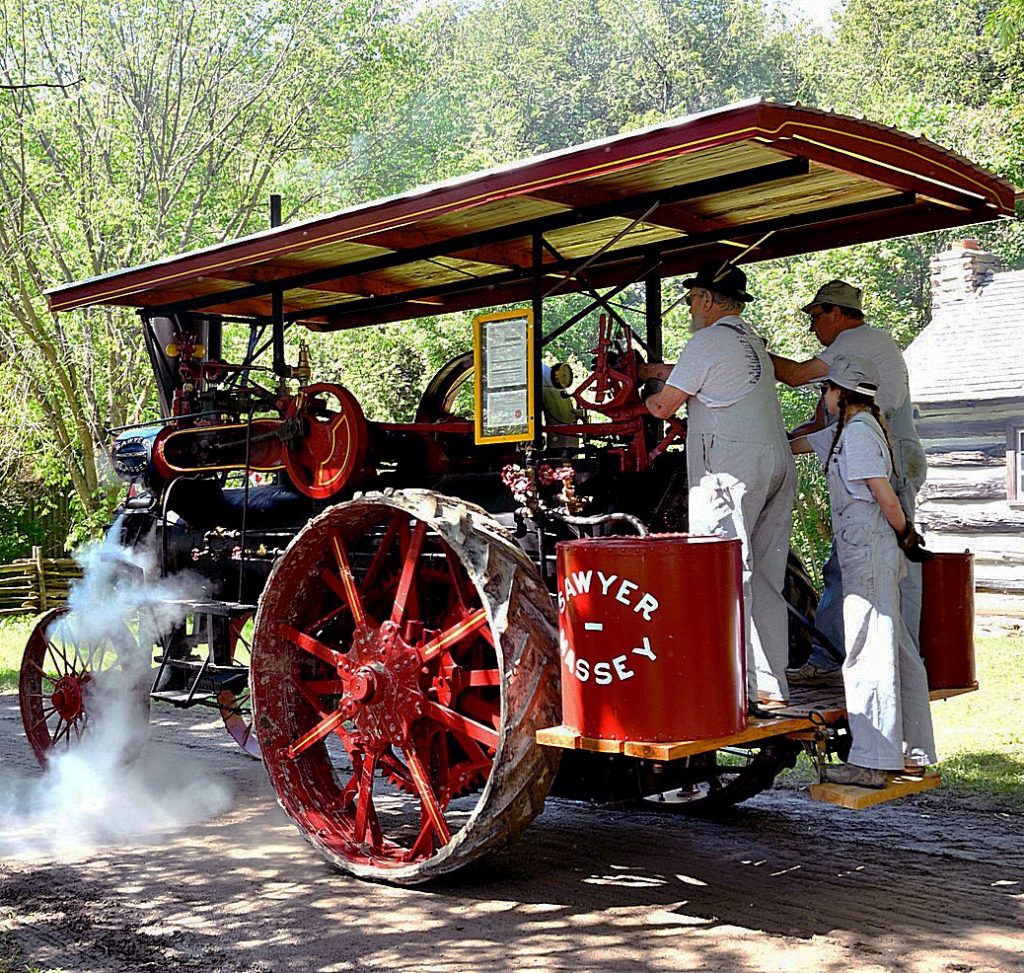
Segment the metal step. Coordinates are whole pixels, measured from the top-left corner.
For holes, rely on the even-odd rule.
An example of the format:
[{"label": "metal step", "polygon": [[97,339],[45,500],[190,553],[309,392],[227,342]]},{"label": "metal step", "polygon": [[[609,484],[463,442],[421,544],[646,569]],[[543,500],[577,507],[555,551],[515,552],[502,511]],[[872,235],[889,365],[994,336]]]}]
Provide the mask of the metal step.
[{"label": "metal step", "polygon": [[[215,675],[243,675],[248,671],[248,667],[241,665],[219,665],[212,663],[207,663],[200,659],[179,659],[167,658],[165,667],[181,671],[202,672]],[[159,655],[154,657],[154,661],[160,664],[164,664],[164,656]]]},{"label": "metal step", "polygon": [[177,706],[183,706],[197,703],[198,701],[190,691],[186,690],[163,690],[150,692],[150,698],[171,703]]},{"label": "metal step", "polygon": [[198,614],[207,614],[232,618],[255,613],[257,609],[256,604],[249,604],[232,601],[210,600],[170,599],[163,603],[168,605],[179,606],[190,612]]}]

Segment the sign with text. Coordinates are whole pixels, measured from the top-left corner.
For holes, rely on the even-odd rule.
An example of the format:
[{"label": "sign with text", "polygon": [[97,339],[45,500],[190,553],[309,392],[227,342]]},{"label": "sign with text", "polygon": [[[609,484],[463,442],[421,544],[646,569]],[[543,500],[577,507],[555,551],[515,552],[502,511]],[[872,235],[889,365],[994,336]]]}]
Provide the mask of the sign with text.
[{"label": "sign with text", "polygon": [[475,316],[474,321],[475,414],[475,440],[477,444],[531,440],[534,435],[533,397],[534,391],[533,346],[533,316],[530,308]]}]

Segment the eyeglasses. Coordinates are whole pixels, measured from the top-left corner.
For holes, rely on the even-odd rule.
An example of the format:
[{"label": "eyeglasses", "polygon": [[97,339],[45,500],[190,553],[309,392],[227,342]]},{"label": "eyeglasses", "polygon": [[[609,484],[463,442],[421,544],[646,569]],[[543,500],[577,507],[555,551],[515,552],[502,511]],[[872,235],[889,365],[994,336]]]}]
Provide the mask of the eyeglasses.
[{"label": "eyeglasses", "polygon": [[827,383],[822,383],[818,385],[818,390],[823,397],[829,390],[831,386]]},{"label": "eyeglasses", "polygon": [[813,326],[817,319],[828,312],[824,310],[819,310],[815,312],[810,312],[809,316],[810,318],[810,324]]},{"label": "eyeglasses", "polygon": [[695,288],[690,290],[686,296],[685,301],[688,307],[692,307],[694,300],[704,292]]}]

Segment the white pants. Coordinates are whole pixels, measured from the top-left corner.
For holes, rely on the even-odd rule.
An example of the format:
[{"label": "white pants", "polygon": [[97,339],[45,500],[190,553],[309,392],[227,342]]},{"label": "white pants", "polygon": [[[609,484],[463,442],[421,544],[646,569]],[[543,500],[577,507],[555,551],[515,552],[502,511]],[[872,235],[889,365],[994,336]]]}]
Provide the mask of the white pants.
[{"label": "white pants", "polygon": [[759,693],[778,700],[789,699],[785,672],[788,661],[788,619],[783,592],[789,547],[796,477],[791,455],[776,446],[731,441],[716,433],[692,437],[687,447],[699,453],[704,471],[691,468],[689,512],[690,532],[738,538],[742,543],[745,638],[748,700],[757,701]]},{"label": "white pants", "polygon": [[846,659],[843,665],[844,686],[853,743],[848,762],[859,766],[885,770],[902,770],[905,759],[920,765],[936,763],[936,756],[925,667],[900,613],[900,582],[906,562],[890,528],[843,519],[835,538],[842,575]]}]

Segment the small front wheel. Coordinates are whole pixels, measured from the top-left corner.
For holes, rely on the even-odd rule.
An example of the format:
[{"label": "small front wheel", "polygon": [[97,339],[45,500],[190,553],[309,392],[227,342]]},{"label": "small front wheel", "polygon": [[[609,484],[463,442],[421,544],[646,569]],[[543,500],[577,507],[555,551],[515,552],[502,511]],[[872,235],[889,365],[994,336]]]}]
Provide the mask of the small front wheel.
[{"label": "small front wheel", "polygon": [[72,750],[97,731],[106,718],[117,736],[111,738],[107,754],[134,760],[144,745],[149,711],[148,684],[150,662],[140,654],[139,644],[128,627],[121,620],[100,623],[92,619],[85,619],[64,605],[43,615],[34,626],[24,650],[19,682],[19,699],[24,729],[35,756],[44,768],[53,755]]}]

